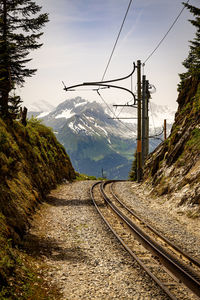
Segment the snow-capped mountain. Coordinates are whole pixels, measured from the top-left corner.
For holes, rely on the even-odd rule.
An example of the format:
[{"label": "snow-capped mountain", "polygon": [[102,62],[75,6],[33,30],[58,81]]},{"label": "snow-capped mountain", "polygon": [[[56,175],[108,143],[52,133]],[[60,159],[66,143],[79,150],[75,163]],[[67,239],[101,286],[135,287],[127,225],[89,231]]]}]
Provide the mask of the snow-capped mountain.
[{"label": "snow-capped mountain", "polygon": [[124,138],[134,138],[136,131],[136,124],[130,124],[130,127],[127,126],[118,121],[111,119],[110,115],[107,114],[101,104],[96,102],[88,102],[87,100],[77,97],[74,99],[67,100],[60,104],[51,112],[43,118],[44,122],[50,126],[57,130],[61,127],[63,123],[67,123],[70,129],[76,134],[80,133],[84,135],[91,136],[95,135],[108,137],[110,135],[115,135]]},{"label": "snow-capped mountain", "polygon": [[[101,176],[101,171],[103,168],[106,173],[108,178],[127,178],[132,162],[134,150],[136,146],[137,124],[137,120],[133,119],[128,123],[124,123],[116,119],[112,119],[113,115],[104,105],[96,102],[89,102],[81,97],[77,97],[73,99],[66,100],[46,114],[42,114],[45,112],[40,111],[38,118],[42,118],[43,122],[48,126],[52,127],[57,136],[58,140],[63,144],[71,158],[73,165],[79,172],[97,176]],[[136,117],[136,109],[130,108],[125,108],[121,111],[120,116],[132,117]],[[150,150],[153,150],[158,144],[159,140],[151,140],[150,145]],[[164,110],[160,106],[157,113],[160,118]],[[115,112],[115,118],[119,112]]]},{"label": "snow-capped mountain", "polygon": [[[169,135],[171,128],[172,125],[174,121],[175,111],[171,108],[167,106],[159,105],[151,101],[149,104],[149,125],[150,135],[158,134],[157,133],[163,131],[161,130],[164,124],[164,121],[166,118],[167,122],[167,134]],[[113,113],[110,111],[106,105],[102,105],[104,108],[106,113],[113,117],[125,118],[122,123],[126,123],[128,127],[129,126],[131,126],[127,124],[135,124],[136,127],[137,125],[137,109],[134,107],[126,107],[112,108]]]},{"label": "snow-capped mountain", "polygon": [[[48,125],[56,129],[61,127],[64,121],[65,122],[75,116],[81,116],[78,122],[72,119],[69,124],[69,128],[76,133],[83,132],[87,135],[102,134],[106,135],[110,133],[126,138],[131,138],[136,137],[137,123],[137,108],[125,107],[115,109],[110,104],[110,109],[103,103],[92,102],[92,103],[80,97],[75,98],[66,100],[60,104],[55,108],[46,101],[34,102],[29,108],[29,116],[32,114],[37,115],[37,118],[43,118],[45,123],[51,123]],[[151,101],[149,112],[149,118],[150,134],[153,136],[155,129],[158,133],[163,126],[164,119],[167,119],[168,129],[169,131],[174,120],[175,111],[166,106],[158,105],[152,102]],[[96,123],[95,119],[98,114],[100,117],[100,124],[102,121],[102,126]],[[122,121],[119,118],[127,118]],[[115,120],[117,116],[120,120]]]}]

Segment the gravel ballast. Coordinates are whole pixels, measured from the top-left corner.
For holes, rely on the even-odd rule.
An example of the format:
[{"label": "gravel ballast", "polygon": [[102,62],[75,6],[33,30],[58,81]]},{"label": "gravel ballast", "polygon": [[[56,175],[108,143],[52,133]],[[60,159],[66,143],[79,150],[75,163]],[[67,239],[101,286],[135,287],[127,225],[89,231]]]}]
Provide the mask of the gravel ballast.
[{"label": "gravel ballast", "polygon": [[[50,286],[57,286],[61,292],[59,299],[71,299],[75,300],[82,299],[162,299],[168,299],[160,289],[128,254],[112,234],[99,215],[92,203],[89,192],[90,188],[94,182],[90,181],[78,181],[80,182],[68,183],[62,185],[48,196],[46,203],[41,204],[40,208],[33,218],[32,225],[26,239],[32,238],[36,243],[38,259],[46,264],[45,280],[48,280]],[[120,191],[125,192],[127,183],[123,183],[125,186],[119,188]]]},{"label": "gravel ballast", "polygon": [[149,189],[144,185],[131,182],[120,182],[114,185],[114,189],[116,193],[124,203],[132,209],[141,217],[145,220],[151,225],[166,236],[169,239],[182,249],[190,254],[196,258],[200,261],[200,217],[194,219],[187,216],[192,207],[184,206],[177,207],[176,204],[171,203],[167,197],[158,197],[152,196]]}]

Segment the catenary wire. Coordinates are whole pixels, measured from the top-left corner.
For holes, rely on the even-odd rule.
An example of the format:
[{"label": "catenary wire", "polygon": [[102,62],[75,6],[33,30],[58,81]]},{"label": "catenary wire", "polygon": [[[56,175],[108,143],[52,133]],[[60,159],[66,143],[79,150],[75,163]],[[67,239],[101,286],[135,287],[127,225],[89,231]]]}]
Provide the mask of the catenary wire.
[{"label": "catenary wire", "polygon": [[[118,118],[122,112],[123,111],[125,107],[123,106],[119,112],[117,116]],[[133,93],[133,87],[132,74],[131,77],[131,90]],[[134,99],[132,99],[130,100],[126,103],[127,105]]]},{"label": "catenary wire", "polygon": [[101,81],[103,81],[105,77],[107,71],[113,55],[119,39],[121,33],[125,22],[127,16],[132,2],[132,0],[130,0],[129,3],[128,7],[127,9],[122,23],[118,34],[115,42],[110,56],[104,72],[102,77]]},{"label": "catenary wire", "polygon": [[114,111],[112,111],[107,103],[97,89],[97,92],[99,96],[104,103],[107,107],[113,114],[116,118],[117,120],[118,121],[125,127],[130,131],[132,131],[134,130],[129,127],[119,119],[116,115]]},{"label": "catenary wire", "polygon": [[[145,64],[152,56],[160,46],[167,36],[176,23],[183,12],[185,8],[185,5],[181,10],[178,15],[175,19],[174,21],[166,33],[160,41],[155,48],[149,55],[144,62],[143,65],[145,65]],[[188,5],[189,1],[189,0],[186,2]]]},{"label": "catenary wire", "polygon": [[[143,75],[144,73],[144,68],[145,64],[153,55],[160,46],[165,39],[176,23],[183,12],[185,8],[185,5],[181,10],[178,15],[175,19],[174,21],[166,33],[155,48],[149,55],[144,62],[142,66],[143,66]],[[104,78],[106,72],[113,54],[116,45],[115,44],[106,68],[104,73],[103,78]],[[151,112],[154,129],[154,132],[156,132],[155,127],[154,118],[153,120],[152,108],[151,111]],[[124,108],[123,106],[122,108],[118,114],[117,116],[118,118]],[[127,14],[129,9],[131,2],[130,0],[129,6],[127,10]],[[116,43],[117,45],[118,38],[116,41]],[[189,3],[189,0],[188,1],[185,3]],[[149,107],[151,108],[151,106]]]},{"label": "catenary wire", "polygon": [[[118,34],[112,50],[107,64],[101,80],[102,81],[104,80],[105,76],[111,61],[113,55],[119,39],[121,33],[126,19],[132,2],[134,0],[130,0],[124,17]],[[127,127],[124,123],[119,120],[115,113],[110,107],[104,99],[99,92],[98,90],[97,92],[101,99],[107,107],[109,110],[117,119],[118,120],[125,126],[130,130],[131,130],[131,129]]]}]

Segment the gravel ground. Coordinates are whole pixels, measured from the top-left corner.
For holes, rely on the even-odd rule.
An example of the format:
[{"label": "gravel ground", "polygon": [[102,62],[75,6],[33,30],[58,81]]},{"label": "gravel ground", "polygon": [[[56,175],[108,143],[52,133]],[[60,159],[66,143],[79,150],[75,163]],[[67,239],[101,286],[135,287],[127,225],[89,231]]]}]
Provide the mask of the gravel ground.
[{"label": "gravel ground", "polygon": [[[58,287],[62,294],[61,299],[71,299],[75,300],[82,299],[141,299],[167,299],[153,281],[142,271],[138,265],[125,251],[101,219],[92,203],[89,193],[89,189],[94,182],[89,181],[82,181],[62,185],[48,196],[46,203],[41,204],[40,208],[33,218],[32,225],[26,239],[31,240],[35,247],[35,253],[40,261],[43,261],[47,267],[47,271],[45,277],[49,284]],[[121,195],[125,196],[129,194],[129,199],[132,204],[133,194],[129,192],[130,183],[120,183],[119,191]],[[147,211],[145,202],[141,202],[144,211]],[[139,211],[140,204],[138,201],[136,205]],[[135,206],[135,197],[134,199],[134,208]]]},{"label": "gravel ground", "polygon": [[194,219],[188,217],[188,212],[192,208],[187,206],[178,207],[170,202],[170,200],[165,197],[159,197],[155,198],[150,195],[150,191],[146,186],[135,183],[129,182],[121,182],[114,185],[115,193],[118,194],[121,200],[134,210],[139,216],[143,217],[147,221],[155,228],[165,235],[176,244],[186,251],[191,254],[199,260],[200,260],[200,217]]}]

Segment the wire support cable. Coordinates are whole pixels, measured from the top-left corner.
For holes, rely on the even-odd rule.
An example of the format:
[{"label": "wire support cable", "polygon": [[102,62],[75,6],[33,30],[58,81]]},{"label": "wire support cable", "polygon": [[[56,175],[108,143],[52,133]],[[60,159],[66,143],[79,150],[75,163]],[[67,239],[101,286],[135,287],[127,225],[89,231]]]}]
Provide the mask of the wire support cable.
[{"label": "wire support cable", "polygon": [[111,109],[100,93],[97,89],[97,92],[99,96],[104,103],[106,105],[110,112],[112,112],[112,113],[119,122],[130,131],[132,131],[134,130],[129,127],[118,118],[118,116],[116,116],[115,112]]},{"label": "wire support cable", "polygon": [[[155,48],[149,55],[144,62],[143,65],[144,66],[145,64],[153,55],[160,46],[165,39],[176,23],[183,12],[185,8],[185,6],[184,6],[179,13],[170,27],[166,33],[160,41]],[[189,0],[186,2],[188,5],[189,1]]]},{"label": "wire support cable", "polygon": [[149,138],[157,138],[164,133],[164,128],[162,128],[162,131],[158,134],[153,135],[148,137]]},{"label": "wire support cable", "polygon": [[[117,115],[117,117],[118,119],[120,115],[125,108],[126,106],[130,106],[130,101],[131,103],[134,99],[132,97],[132,99],[125,103],[120,110]],[[134,107],[134,106],[133,105],[133,107]]]},{"label": "wire support cable", "polygon": [[102,77],[101,81],[103,81],[105,77],[107,71],[113,55],[119,39],[121,33],[126,19],[132,2],[132,0],[130,0],[129,5],[128,3],[128,7],[127,9],[122,23],[118,34],[114,45],[110,56],[104,72]]},{"label": "wire support cable", "polygon": [[[124,105],[119,112],[117,116],[119,119],[120,114],[121,114],[125,107]],[[131,77],[131,90],[133,93],[133,85],[132,74]],[[126,103],[128,106],[129,104],[132,100],[135,100],[133,98]]]}]

